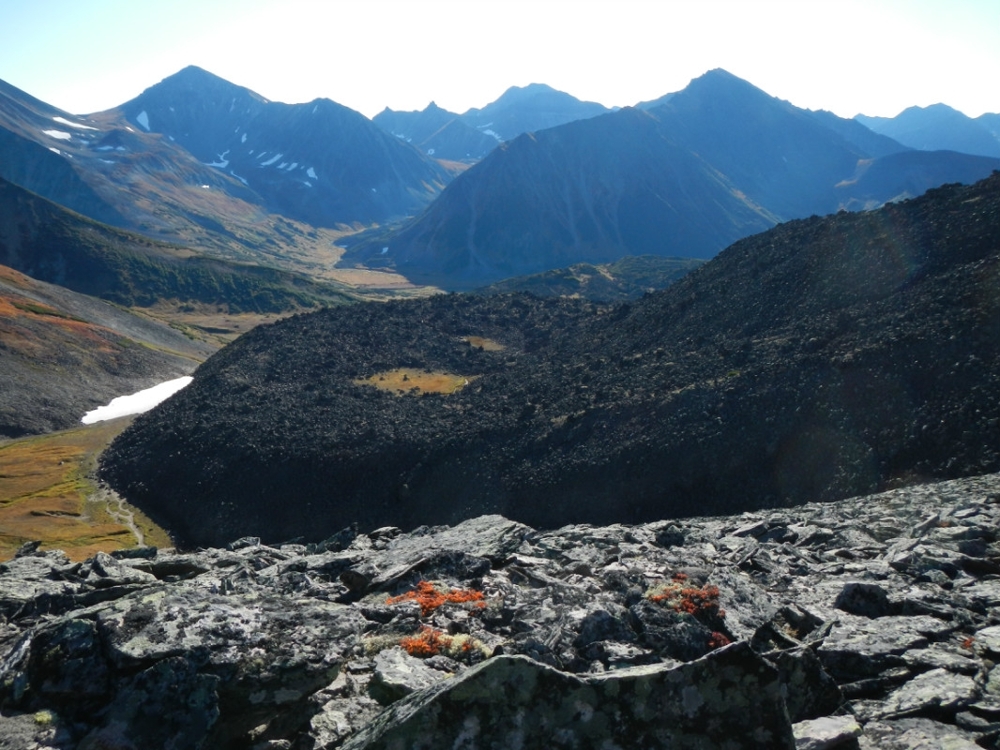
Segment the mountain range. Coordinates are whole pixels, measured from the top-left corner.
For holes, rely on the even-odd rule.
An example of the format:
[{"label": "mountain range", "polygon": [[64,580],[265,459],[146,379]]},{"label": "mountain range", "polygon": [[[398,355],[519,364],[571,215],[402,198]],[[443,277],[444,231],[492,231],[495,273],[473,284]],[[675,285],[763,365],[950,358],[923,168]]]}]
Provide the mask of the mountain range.
[{"label": "mountain range", "polygon": [[541,130],[607,113],[609,109],[597,103],[581,101],[570,95],[543,84],[534,83],[524,87],[511,87],[495,101],[481,108],[473,108],[461,115],[443,110],[432,101],[423,111],[411,112],[394,111],[387,108],[374,117],[372,121],[393,135],[415,145],[428,154],[440,158],[473,163],[483,158],[500,143],[511,140],[524,133]]},{"label": "mountain range", "polygon": [[871,117],[859,114],[855,119],[873,131],[884,135],[912,148],[924,150],[947,150],[992,157],[1000,157],[1000,115],[988,113],[973,119],[943,103],[924,107],[910,107],[893,118]]},{"label": "mountain range", "polygon": [[942,182],[974,182],[1000,167],[1000,160],[952,153],[915,151],[832,114],[801,110],[724,71],[714,69],[664,100],[515,137],[455,179],[422,214],[400,228],[350,242],[343,263],[388,264],[414,279],[426,279],[449,288],[461,288],[580,262],[607,263],[625,255],[650,254],[708,258],[735,240],[787,220],[847,209],[870,208],[919,193]]},{"label": "mountain range", "polygon": [[[490,291],[528,289],[542,295],[567,294],[608,300],[632,297],[663,286],[731,242],[790,218],[846,208],[866,210],[947,182],[972,182],[1000,164],[984,156],[912,149],[853,120],[796,108],[719,69],[704,75],[679,92],[614,113],[539,84],[510,89],[494,103],[458,116],[432,105],[422,113],[382,113],[375,123],[326,99],[292,106],[273,102],[196,67],[188,67],[111,111],[73,116],[0,81],[0,264],[47,282],[127,306],[158,307],[160,316],[198,337],[243,329],[220,319],[239,312],[272,315],[358,299],[372,293],[336,281],[359,278],[381,297],[382,269],[404,272],[412,281],[453,289],[495,284]],[[428,137],[443,145],[453,132],[491,149],[470,167],[472,151],[463,152],[464,165],[427,152]],[[394,131],[413,125],[412,136],[389,135],[380,125]],[[97,363],[86,366],[94,382],[104,377]],[[395,219],[416,213],[408,224]],[[36,422],[17,419],[26,430]]]},{"label": "mountain range", "polygon": [[679,281],[630,305],[608,307],[566,298],[542,300],[529,295],[439,295],[425,300],[335,308],[290,318],[246,334],[200,366],[190,387],[133,423],[103,455],[102,478],[188,545],[210,545],[245,535],[313,540],[353,522],[364,528],[448,523],[490,512],[546,528],[572,523],[614,523],[790,505],[857,495],[922,479],[966,476],[1000,469],[1000,315],[998,242],[1000,238],[1000,179],[1000,172],[972,186],[950,185],[874,210],[792,221],[736,243]]}]

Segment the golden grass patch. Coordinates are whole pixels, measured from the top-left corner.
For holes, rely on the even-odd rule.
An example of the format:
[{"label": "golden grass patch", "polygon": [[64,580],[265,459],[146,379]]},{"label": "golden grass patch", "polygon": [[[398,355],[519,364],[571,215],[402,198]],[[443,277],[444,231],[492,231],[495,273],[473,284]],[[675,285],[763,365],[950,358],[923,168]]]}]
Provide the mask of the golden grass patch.
[{"label": "golden grass patch", "polygon": [[371,385],[383,390],[395,392],[402,394],[409,392],[451,394],[466,386],[478,376],[459,375],[438,371],[425,371],[405,368],[401,368],[381,373],[377,373],[367,378],[358,379],[352,382],[361,385]]},{"label": "golden grass patch", "polygon": [[0,561],[10,559],[22,544],[29,541],[42,541],[42,549],[62,549],[74,560],[83,560],[99,551],[107,551],[136,546],[137,538],[127,522],[130,518],[143,536],[146,544],[171,547],[169,537],[135,509],[97,493],[97,487],[89,477],[96,464],[97,456],[127,424],[128,420],[115,420],[49,435],[21,439],[0,445]]},{"label": "golden grass patch", "polygon": [[462,340],[475,348],[480,348],[485,351],[501,351],[506,347],[492,339],[476,336],[466,336]]}]

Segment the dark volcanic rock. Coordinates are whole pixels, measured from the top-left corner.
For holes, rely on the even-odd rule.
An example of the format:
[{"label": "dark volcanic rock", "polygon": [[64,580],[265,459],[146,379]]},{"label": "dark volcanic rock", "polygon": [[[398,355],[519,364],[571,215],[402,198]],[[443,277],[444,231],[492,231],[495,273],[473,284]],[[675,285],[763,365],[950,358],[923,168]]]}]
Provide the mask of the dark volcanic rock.
[{"label": "dark volcanic rock", "polygon": [[[948,186],[878,211],[795,221],[738,243],[664,291],[613,309],[573,300],[445,295],[420,301],[329,310],[256,329],[203,364],[190,387],[134,423],[103,457],[102,474],[114,487],[189,544],[219,544],[246,534],[272,541],[301,537],[317,542],[329,528],[450,523],[484,513],[498,513],[530,525],[550,528],[573,522],[613,523],[791,505],[864,493],[928,477],[959,477],[1000,469],[1000,256],[1000,173],[971,187]],[[401,367],[455,373],[469,384],[453,394],[389,393],[355,381]],[[919,549],[900,551],[896,566],[912,566],[930,579],[952,578],[966,563]],[[789,540],[827,532],[766,527],[759,534]],[[483,337],[503,347],[469,345],[469,337]]]},{"label": "dark volcanic rock", "polygon": [[[15,748],[191,747],[216,748],[520,747],[793,747],[808,748],[995,748],[1000,726],[1000,589],[991,567],[999,560],[1000,475],[991,475],[788,509],[607,527],[579,525],[539,532],[497,516],[403,534],[397,528],[342,535],[338,550],[295,544],[272,547],[250,540],[193,553],[147,550],[143,556],[113,558],[104,554],[74,565],[60,553],[25,550],[0,567],[0,746]],[[872,617],[844,612],[845,591],[865,590],[880,589],[896,614]],[[930,581],[923,566],[899,564],[900,556],[915,553],[963,562],[947,580]],[[661,644],[685,642],[710,627],[712,642],[686,654],[664,654]],[[353,590],[340,575],[348,569],[369,571],[365,587]]]}]

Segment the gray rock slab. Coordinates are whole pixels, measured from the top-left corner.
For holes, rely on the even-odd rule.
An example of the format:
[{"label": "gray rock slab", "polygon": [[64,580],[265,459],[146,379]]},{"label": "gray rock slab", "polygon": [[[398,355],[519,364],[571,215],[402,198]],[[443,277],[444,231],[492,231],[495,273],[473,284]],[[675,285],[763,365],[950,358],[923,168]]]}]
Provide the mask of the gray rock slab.
[{"label": "gray rock slab", "polygon": [[640,667],[585,678],[560,672],[525,657],[496,657],[443,684],[415,694],[393,705],[344,745],[345,750],[395,748],[412,750],[451,747],[505,750],[537,747],[610,749],[683,747],[692,750],[755,748],[774,750],[794,747],[791,725],[784,709],[776,672],[744,644],[736,644],[701,659],[674,668]]},{"label": "gray rock slab", "polygon": [[918,675],[890,694],[885,703],[883,716],[899,716],[910,715],[934,709],[954,713],[973,702],[977,695],[978,690],[974,679],[966,675],[955,674],[945,669],[940,668]]},{"label": "gray rock slab", "polygon": [[378,653],[374,660],[375,668],[369,687],[372,696],[385,705],[393,702],[411,693],[427,688],[446,678],[447,674],[428,666],[421,660],[409,654],[400,647],[395,647]]},{"label": "gray rock slab", "polygon": [[793,732],[796,750],[834,750],[834,748],[848,748],[856,745],[858,737],[862,735],[862,727],[855,718],[848,716],[830,716],[799,722],[793,725]]}]

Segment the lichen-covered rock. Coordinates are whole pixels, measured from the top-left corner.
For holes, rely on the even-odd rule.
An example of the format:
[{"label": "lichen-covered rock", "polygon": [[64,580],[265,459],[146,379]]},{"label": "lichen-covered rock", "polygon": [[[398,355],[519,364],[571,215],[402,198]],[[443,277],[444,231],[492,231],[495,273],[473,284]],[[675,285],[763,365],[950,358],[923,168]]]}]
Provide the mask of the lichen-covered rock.
[{"label": "lichen-covered rock", "polygon": [[[153,747],[334,749],[356,741],[431,695],[442,696],[471,676],[527,666],[550,686],[532,707],[551,707],[575,690],[587,695],[619,685],[652,685],[667,714],[698,702],[691,691],[672,696],[666,674],[712,682],[709,668],[741,655],[744,667],[767,663],[766,691],[775,690],[771,712],[786,712],[800,740],[819,739],[835,726],[860,726],[860,748],[997,747],[1000,717],[1000,475],[906,488],[845,501],[720,517],[537,531],[495,515],[407,533],[387,527],[365,535],[349,528],[321,544],[270,546],[248,538],[221,550],[100,555],[81,564],[28,546],[0,569],[0,748]],[[740,709],[727,729],[736,742],[752,736],[772,714]],[[630,716],[654,699],[626,691],[606,699]],[[564,725],[556,721],[536,745],[558,748]],[[744,690],[726,698],[735,705],[760,699]],[[498,689],[491,712],[505,712],[506,693]],[[570,726],[580,718],[571,712],[558,721]]]},{"label": "lichen-covered rock", "polygon": [[838,748],[845,750],[851,750],[857,747],[857,741],[863,730],[859,722],[852,717],[846,716],[829,716],[800,722],[793,725],[793,731],[796,750],[834,750]]},{"label": "lichen-covered rock", "polygon": [[344,745],[346,750],[390,747],[411,750],[461,746],[495,750],[520,747],[585,748],[655,748],[684,747],[693,750],[752,748],[794,748],[791,726],[784,710],[776,671],[744,645],[735,645],[697,661],[675,667],[638,667],[593,677],[572,676],[523,657],[498,657],[470,670],[459,677],[400,701]]}]

